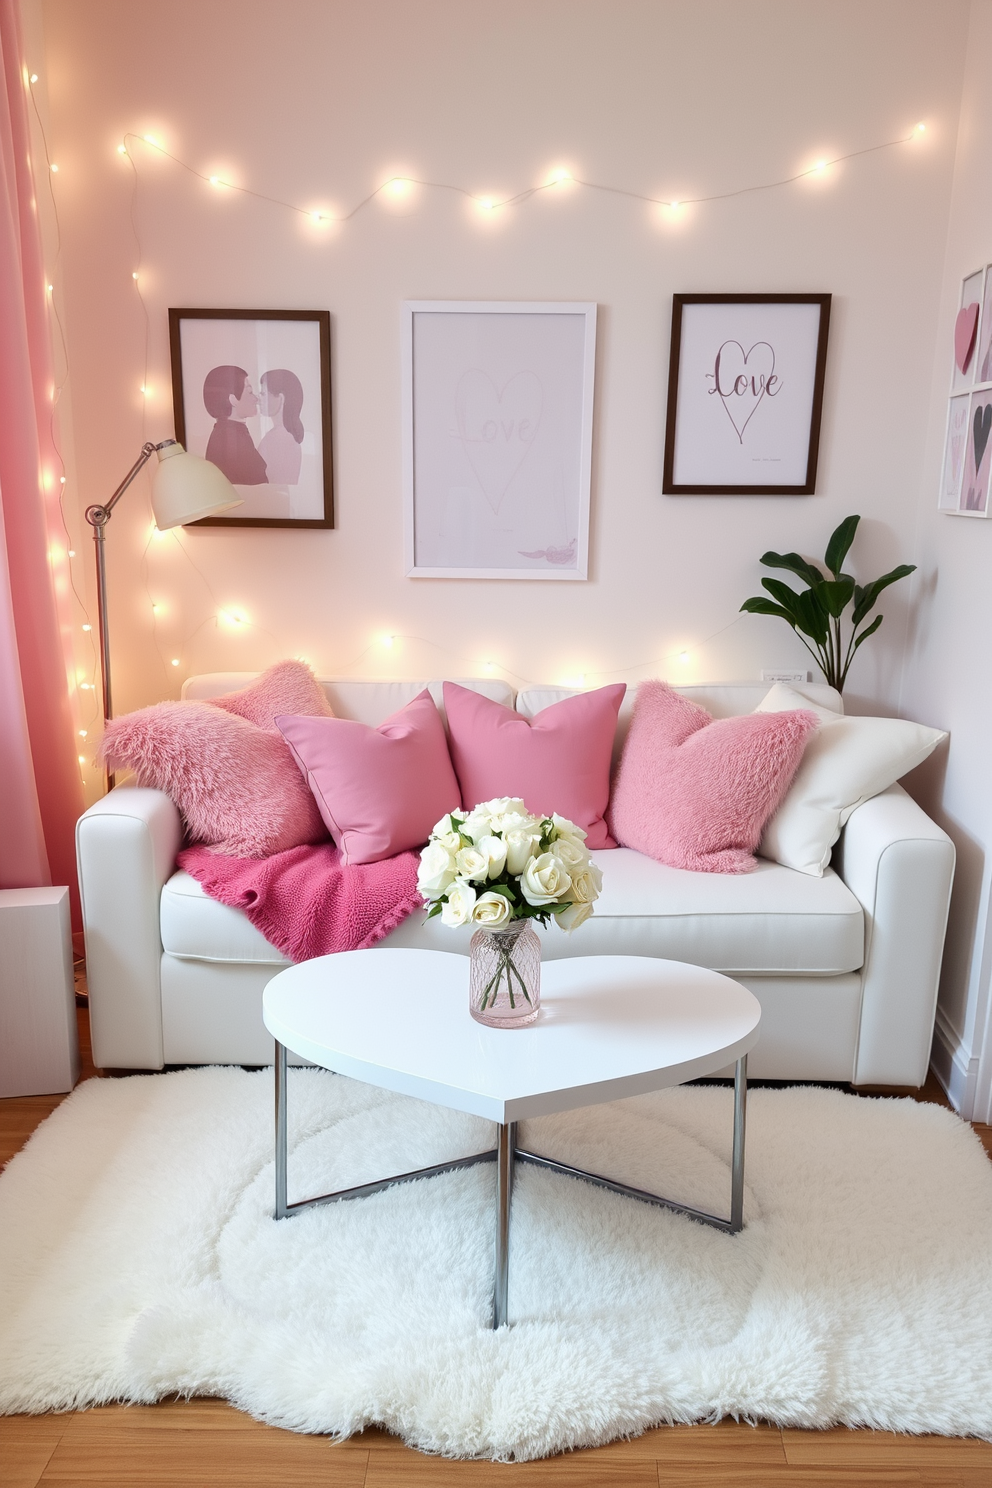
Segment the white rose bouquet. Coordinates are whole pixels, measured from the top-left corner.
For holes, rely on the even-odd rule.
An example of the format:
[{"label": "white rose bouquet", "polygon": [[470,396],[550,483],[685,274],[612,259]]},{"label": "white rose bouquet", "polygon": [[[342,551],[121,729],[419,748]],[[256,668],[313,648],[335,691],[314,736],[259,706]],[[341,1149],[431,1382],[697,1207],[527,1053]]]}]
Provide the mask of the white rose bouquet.
[{"label": "white rose bouquet", "polygon": [[570,932],[591,916],[603,879],[584,845],[586,832],[558,814],[543,818],[528,812],[523,800],[503,797],[478,805],[471,812],[453,811],[436,825],[420,859],[418,890],[429,906],[428,918],[439,914],[443,924],[454,927],[470,923],[491,930],[503,929],[514,920],[535,919],[545,926],[553,919]]}]

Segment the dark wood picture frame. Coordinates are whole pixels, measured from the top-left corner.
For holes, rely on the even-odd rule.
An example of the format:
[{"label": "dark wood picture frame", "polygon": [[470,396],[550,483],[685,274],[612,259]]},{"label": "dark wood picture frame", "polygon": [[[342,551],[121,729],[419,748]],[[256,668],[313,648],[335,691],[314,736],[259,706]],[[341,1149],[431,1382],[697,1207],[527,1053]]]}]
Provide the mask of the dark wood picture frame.
[{"label": "dark wood picture frame", "polygon": [[[330,313],[326,311],[169,308],[169,323],[175,430],[175,438],[188,449],[187,399],[193,395],[193,390],[184,388],[182,332],[182,321],[204,320],[235,321],[313,322],[317,329],[317,351],[319,366],[320,406],[319,421],[309,423],[312,430],[319,433],[321,444],[316,466],[322,484],[323,512],[322,516],[239,516],[234,514],[203,518],[189,526],[324,529],[334,528],[332,425],[331,403]],[[218,348],[218,360],[230,361]],[[198,386],[194,396],[203,397]]]},{"label": "dark wood picture frame", "polygon": [[[671,344],[662,493],[676,495],[814,495],[818,457],[831,300],[831,294],[718,294],[699,293],[673,295]],[[805,479],[800,483],[780,484],[764,479],[748,483],[676,483],[674,476],[679,430],[679,382],[683,335],[683,310],[688,305],[819,305],[819,314],[811,401],[809,407],[809,435]],[[755,348],[755,342],[744,356],[745,363]]]}]

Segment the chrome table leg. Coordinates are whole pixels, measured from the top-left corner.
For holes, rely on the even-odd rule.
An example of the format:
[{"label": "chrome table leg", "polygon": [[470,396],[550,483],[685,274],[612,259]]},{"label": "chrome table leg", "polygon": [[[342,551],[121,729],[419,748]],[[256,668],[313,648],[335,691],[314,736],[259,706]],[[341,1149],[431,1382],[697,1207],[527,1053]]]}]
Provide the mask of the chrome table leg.
[{"label": "chrome table leg", "polygon": [[507,1323],[509,1252],[509,1228],[516,1141],[516,1122],[499,1125],[496,1154],[497,1174],[497,1203],[495,1253],[495,1276],[493,1318],[493,1329],[498,1329]]}]

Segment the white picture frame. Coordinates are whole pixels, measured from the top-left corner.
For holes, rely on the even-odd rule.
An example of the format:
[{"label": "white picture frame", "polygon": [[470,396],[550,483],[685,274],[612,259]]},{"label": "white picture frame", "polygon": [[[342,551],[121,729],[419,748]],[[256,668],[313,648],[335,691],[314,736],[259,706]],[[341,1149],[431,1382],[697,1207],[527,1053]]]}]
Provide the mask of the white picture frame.
[{"label": "white picture frame", "polygon": [[992,505],[992,443],[992,263],[964,275],[950,342],[951,376],[937,509],[948,515],[988,519]]},{"label": "white picture frame", "polygon": [[584,302],[407,301],[403,307],[403,471],[405,572],[411,578],[587,580],[594,396],[596,304]]}]

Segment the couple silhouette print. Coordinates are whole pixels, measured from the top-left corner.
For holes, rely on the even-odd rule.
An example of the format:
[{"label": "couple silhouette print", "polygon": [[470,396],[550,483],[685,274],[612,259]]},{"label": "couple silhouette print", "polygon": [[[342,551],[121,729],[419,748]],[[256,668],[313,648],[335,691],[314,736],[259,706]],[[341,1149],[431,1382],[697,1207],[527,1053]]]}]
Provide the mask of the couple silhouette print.
[{"label": "couple silhouette print", "polygon": [[[285,369],[275,369],[261,374],[259,395],[255,393],[245,370],[232,364],[213,367],[206,377],[203,388],[204,405],[215,422],[207,444],[206,459],[217,466],[236,485],[293,485],[299,482],[304,431],[300,416],[303,400],[302,384],[294,373]],[[257,449],[245,422],[259,412],[272,420],[272,428],[261,438]]]}]

